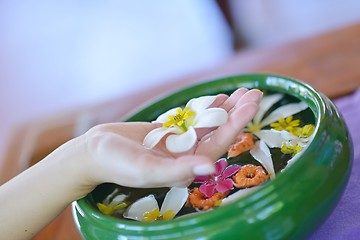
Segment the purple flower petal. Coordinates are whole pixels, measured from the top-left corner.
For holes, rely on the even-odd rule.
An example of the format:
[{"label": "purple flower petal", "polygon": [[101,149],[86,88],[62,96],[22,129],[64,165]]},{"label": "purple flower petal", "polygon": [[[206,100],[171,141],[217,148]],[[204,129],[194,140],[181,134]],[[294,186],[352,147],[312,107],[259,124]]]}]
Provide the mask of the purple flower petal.
[{"label": "purple flower petal", "polygon": [[210,176],[196,176],[194,180],[192,181],[195,183],[204,183],[208,182],[212,180],[212,179],[208,177]]},{"label": "purple flower petal", "polygon": [[221,193],[225,192],[229,190],[233,189],[233,181],[230,179],[226,179],[222,181],[219,181],[216,186],[216,190]]},{"label": "purple flower petal", "polygon": [[216,169],[214,174],[213,175],[213,176],[217,176],[221,175],[221,174],[227,166],[228,164],[226,160],[225,159],[221,159],[215,162],[215,169]]},{"label": "purple flower petal", "polygon": [[237,172],[241,167],[238,165],[230,165],[230,166],[226,168],[222,174],[221,178],[224,179],[225,179],[231,176]]},{"label": "purple flower petal", "polygon": [[200,191],[201,192],[208,198],[213,196],[215,192],[215,189],[216,185],[214,184],[204,184],[202,185],[201,185],[199,189]]}]

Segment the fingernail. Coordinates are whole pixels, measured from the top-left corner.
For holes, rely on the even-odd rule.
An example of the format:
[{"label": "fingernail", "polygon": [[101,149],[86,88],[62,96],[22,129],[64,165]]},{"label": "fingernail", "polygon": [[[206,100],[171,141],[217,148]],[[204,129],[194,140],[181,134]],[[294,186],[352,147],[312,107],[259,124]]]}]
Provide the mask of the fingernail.
[{"label": "fingernail", "polygon": [[261,100],[263,96],[263,92],[259,90],[257,91],[259,91],[258,100],[259,102]]},{"label": "fingernail", "polygon": [[211,164],[203,164],[201,165],[197,165],[193,168],[193,172],[194,174],[199,176],[208,175],[214,173],[215,169],[213,165]]}]

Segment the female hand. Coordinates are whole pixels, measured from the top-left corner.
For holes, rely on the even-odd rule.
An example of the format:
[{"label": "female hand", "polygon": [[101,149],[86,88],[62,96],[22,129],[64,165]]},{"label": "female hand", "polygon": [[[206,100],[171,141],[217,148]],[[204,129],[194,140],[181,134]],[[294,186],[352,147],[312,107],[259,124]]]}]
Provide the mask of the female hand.
[{"label": "female hand", "polygon": [[212,106],[225,109],[229,115],[227,122],[217,128],[198,131],[198,143],[189,151],[182,154],[173,154],[166,149],[163,140],[152,149],[146,149],[143,145],[144,137],[159,124],[139,122],[105,124],[93,128],[83,135],[68,142],[61,146],[41,161],[17,176],[0,187],[0,200],[2,204],[0,208],[0,222],[5,223],[0,226],[0,230],[4,239],[21,239],[30,238],[52,220],[71,202],[85,196],[101,183],[110,182],[129,187],[140,187],[145,188],[171,186],[185,186],[190,183],[195,175],[202,175],[211,174],[214,170],[213,162],[224,153],[240,131],[254,116],[258,109],[258,104],[262,96],[261,91],[255,90],[238,89],[229,97],[225,95],[218,95]]},{"label": "female hand", "polygon": [[157,123],[135,122],[105,124],[94,127],[78,140],[86,142],[86,148],[84,152],[81,164],[86,167],[85,175],[84,179],[88,179],[86,185],[93,187],[104,182],[112,182],[121,185],[131,187],[159,187],[184,186],[191,181],[195,175],[202,175],[211,174],[214,170],[213,162],[215,161],[227,151],[228,146],[232,143],[239,132],[254,116],[258,109],[258,104],[262,96],[262,92],[258,90],[249,90],[241,88],[229,96],[223,94],[218,95],[211,107],[219,107],[225,109],[229,115],[228,121],[224,124],[217,128],[201,130],[198,133],[199,139],[195,147],[186,153],[176,154],[169,152],[166,148],[163,140],[152,149],[146,149],[143,145],[144,138],[150,131],[159,126]]}]

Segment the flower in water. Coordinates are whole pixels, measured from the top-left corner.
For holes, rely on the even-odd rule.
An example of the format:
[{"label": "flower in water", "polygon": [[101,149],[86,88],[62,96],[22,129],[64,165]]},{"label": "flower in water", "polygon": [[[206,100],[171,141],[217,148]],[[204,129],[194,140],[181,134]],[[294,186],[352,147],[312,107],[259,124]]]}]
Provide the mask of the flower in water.
[{"label": "flower in water", "polygon": [[198,176],[194,179],[194,183],[201,183],[201,186],[199,188],[200,192],[201,192],[208,198],[212,197],[216,191],[222,193],[223,193],[229,190],[233,189],[233,182],[231,178],[230,177],[237,172],[240,168],[240,166],[236,165],[231,165],[227,167],[228,163],[227,163],[226,159],[220,159],[215,163],[215,167],[216,171],[212,175],[206,176]]},{"label": "flower in water", "polygon": [[241,132],[236,138],[235,143],[229,146],[228,150],[228,154],[227,158],[230,158],[235,157],[239,155],[244,152],[246,152],[252,149],[254,146],[255,141],[254,136],[252,133]]},{"label": "flower in water", "polygon": [[263,165],[263,166],[270,175],[271,179],[275,177],[275,172],[269,147],[270,148],[275,148],[273,147],[281,148],[282,144],[284,141],[283,136],[273,129],[264,129],[265,127],[273,125],[273,127],[278,129],[295,131],[295,130],[299,123],[297,120],[293,120],[292,114],[293,115],[306,109],[309,106],[303,102],[291,103],[281,106],[277,108],[266,116],[265,115],[270,109],[275,104],[283,98],[284,94],[274,94],[263,97],[263,98],[259,105],[259,110],[253,119],[246,127],[243,131],[251,133],[260,140],[255,142],[254,146],[251,148],[250,153],[254,158],[256,160]]},{"label": "flower in water", "polygon": [[166,195],[160,210],[158,204],[158,203],[153,194],[142,198],[134,202],[126,211],[123,216],[127,218],[139,221],[147,222],[151,222],[161,220],[168,220],[173,219],[176,215],[181,209],[185,203],[188,197],[188,188],[177,188],[173,187]]},{"label": "flower in water", "polygon": [[310,138],[313,133],[316,127],[312,124],[308,124],[303,127],[298,127],[294,129],[293,133],[290,133],[286,131],[280,131],[281,136],[284,140],[282,143],[281,148],[281,152],[285,154],[290,154],[294,156],[302,150],[307,144],[310,140]]},{"label": "flower in water", "polygon": [[198,211],[202,211],[200,210],[206,211],[213,208],[221,206],[222,202],[223,199],[228,196],[229,192],[230,191],[222,192],[224,193],[219,192],[215,192],[213,196],[209,197],[206,197],[205,194],[200,191],[199,188],[195,187],[195,188],[191,189],[189,195],[189,197],[187,202],[187,206],[191,206],[197,210]]},{"label": "flower in water", "polygon": [[315,126],[312,124],[308,124],[303,127],[300,127],[296,128],[293,132],[293,134],[299,137],[300,138],[309,138],[313,133],[315,129]]},{"label": "flower in water", "polygon": [[299,125],[300,125],[300,121],[299,119],[293,120],[293,116],[289,116],[284,119],[285,118],[280,118],[278,121],[278,122],[271,123],[270,126],[272,128],[279,131],[284,130],[285,130],[291,133],[294,133]]},{"label": "flower in water", "polygon": [[250,164],[245,164],[247,165],[242,166],[240,170],[233,176],[234,184],[235,187],[240,188],[248,188],[253,187],[259,185],[267,180],[268,180],[269,176],[264,170],[262,166],[258,166]]},{"label": "flower in water", "polygon": [[[121,210],[121,211],[125,209],[128,205],[125,201],[128,196],[124,194],[115,195],[118,193],[118,189],[115,189],[112,193],[107,196],[102,203],[98,203],[96,204],[99,210],[103,213],[107,215],[110,215]],[[109,200],[112,199],[111,201]]]},{"label": "flower in water", "polygon": [[283,142],[282,146],[281,147],[281,152],[285,154],[291,154],[293,156],[300,152],[302,149],[302,147],[298,145],[293,145],[295,146],[289,145],[288,146],[286,142]]},{"label": "flower in water", "polygon": [[217,96],[204,96],[197,98],[191,99],[186,105],[184,109],[179,108],[181,107],[171,109],[158,117],[154,122],[162,123],[162,127],[153,130],[147,134],[144,140],[144,146],[148,148],[152,148],[158,144],[162,138],[168,135],[165,142],[168,150],[175,153],[184,152],[191,149],[195,144],[197,139],[196,128],[206,128],[217,127],[225,123],[228,118],[228,114],[223,108],[208,108],[215,100]]},{"label": "flower in water", "polygon": [[263,98],[259,105],[259,110],[253,119],[246,127],[246,131],[254,133],[255,135],[265,127],[275,122],[282,121],[281,119],[286,119],[283,124],[290,125],[296,124],[296,119],[294,123],[293,119],[288,117],[306,109],[309,106],[303,102],[294,103],[290,103],[279,107],[270,113],[268,116],[264,117],[264,116],[274,104],[281,100],[285,96],[282,94],[274,94],[263,97]]}]

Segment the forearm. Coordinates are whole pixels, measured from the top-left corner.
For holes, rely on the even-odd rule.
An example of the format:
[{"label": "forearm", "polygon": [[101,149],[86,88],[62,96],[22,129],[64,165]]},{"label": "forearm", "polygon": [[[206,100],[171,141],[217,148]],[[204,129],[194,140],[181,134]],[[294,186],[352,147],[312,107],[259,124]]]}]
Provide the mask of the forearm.
[{"label": "forearm", "polygon": [[76,139],[65,144],[43,160],[0,187],[0,223],[1,238],[6,239],[29,239],[45,226],[73,201],[83,196],[93,188],[84,184],[81,166],[81,161],[74,159],[75,154],[83,145]]}]

